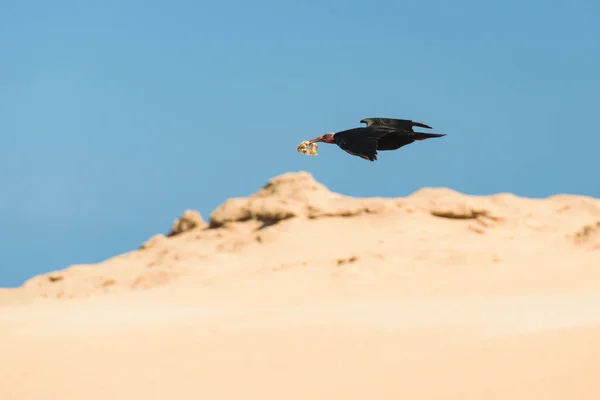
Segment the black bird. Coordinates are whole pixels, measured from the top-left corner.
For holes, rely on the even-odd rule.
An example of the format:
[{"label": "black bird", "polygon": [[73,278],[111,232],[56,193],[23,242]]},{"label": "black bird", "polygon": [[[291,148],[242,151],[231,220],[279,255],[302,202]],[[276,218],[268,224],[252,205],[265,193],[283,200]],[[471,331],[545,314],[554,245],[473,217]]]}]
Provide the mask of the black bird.
[{"label": "black bird", "polygon": [[360,157],[366,160],[373,161],[377,160],[377,150],[396,150],[417,140],[423,140],[431,138],[446,136],[445,134],[418,132],[413,132],[413,127],[418,127],[432,129],[432,127],[421,123],[403,119],[381,118],[364,118],[360,122],[365,123],[366,127],[353,128],[335,133],[328,133],[311,140],[310,143],[322,142],[332,144],[336,144],[343,150],[352,155]]}]

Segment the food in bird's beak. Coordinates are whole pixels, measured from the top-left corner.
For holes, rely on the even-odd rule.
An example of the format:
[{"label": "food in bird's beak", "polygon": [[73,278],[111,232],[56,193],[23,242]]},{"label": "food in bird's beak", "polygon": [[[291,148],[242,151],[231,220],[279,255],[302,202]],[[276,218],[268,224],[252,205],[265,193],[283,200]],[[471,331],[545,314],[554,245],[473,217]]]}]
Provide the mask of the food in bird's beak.
[{"label": "food in bird's beak", "polygon": [[304,141],[299,144],[297,148],[297,152],[304,154],[315,156],[319,154],[317,153],[318,147],[317,143],[312,142],[308,141]]}]

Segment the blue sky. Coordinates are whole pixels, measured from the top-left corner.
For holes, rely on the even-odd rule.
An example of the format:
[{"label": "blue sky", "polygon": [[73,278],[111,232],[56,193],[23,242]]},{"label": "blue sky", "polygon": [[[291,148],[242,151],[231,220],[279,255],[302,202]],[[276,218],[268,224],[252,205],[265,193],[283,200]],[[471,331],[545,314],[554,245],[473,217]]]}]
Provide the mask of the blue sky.
[{"label": "blue sky", "polygon": [[[198,209],[205,217],[228,197],[250,195],[275,175],[288,171],[306,170],[335,191],[357,196],[404,196],[424,186],[445,186],[471,194],[511,192],[524,196],[543,197],[557,193],[574,193],[600,197],[600,132],[596,126],[600,96],[600,2],[590,1],[364,1],[123,1],[39,1],[0,2],[0,186],[1,257],[0,286],[16,286],[35,274],[79,263],[92,263],[135,248],[155,233],[167,232],[173,220],[186,209]],[[323,133],[358,126],[362,118],[377,116],[407,118],[427,123],[448,136],[408,146],[399,151],[381,153],[377,163],[350,156],[336,147],[322,145],[318,158],[296,154],[295,147],[301,141]],[[263,154],[253,154],[248,148],[254,146]]]}]

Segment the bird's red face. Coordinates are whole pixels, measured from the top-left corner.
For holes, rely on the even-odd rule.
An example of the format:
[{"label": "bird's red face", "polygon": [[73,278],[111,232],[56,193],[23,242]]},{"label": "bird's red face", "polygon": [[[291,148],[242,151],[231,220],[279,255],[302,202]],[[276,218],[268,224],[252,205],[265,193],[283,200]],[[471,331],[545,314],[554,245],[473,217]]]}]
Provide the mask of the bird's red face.
[{"label": "bird's red face", "polygon": [[310,140],[311,143],[321,142],[333,144],[334,142],[334,134],[332,133],[328,133]]}]

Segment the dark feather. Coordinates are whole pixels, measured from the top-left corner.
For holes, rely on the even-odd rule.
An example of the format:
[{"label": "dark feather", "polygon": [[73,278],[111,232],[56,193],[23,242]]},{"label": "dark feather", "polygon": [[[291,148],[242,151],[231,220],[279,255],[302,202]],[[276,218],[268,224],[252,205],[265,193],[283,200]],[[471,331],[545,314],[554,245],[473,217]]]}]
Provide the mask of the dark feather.
[{"label": "dark feather", "polygon": [[343,150],[350,154],[372,161],[377,160],[377,148],[379,139],[382,133],[369,128],[355,128],[336,133],[334,136],[335,143]]},{"label": "dark feather", "polygon": [[413,131],[413,127],[418,127],[431,129],[432,127],[422,123],[404,119],[382,118],[376,117],[378,118],[364,118],[359,122],[364,123],[369,127],[376,127],[384,129],[390,128],[396,130]]},{"label": "dark feather", "polygon": [[378,143],[377,150],[395,150],[406,145],[413,143],[415,140],[407,136],[402,136],[391,133],[386,135],[385,135],[380,139]]}]

